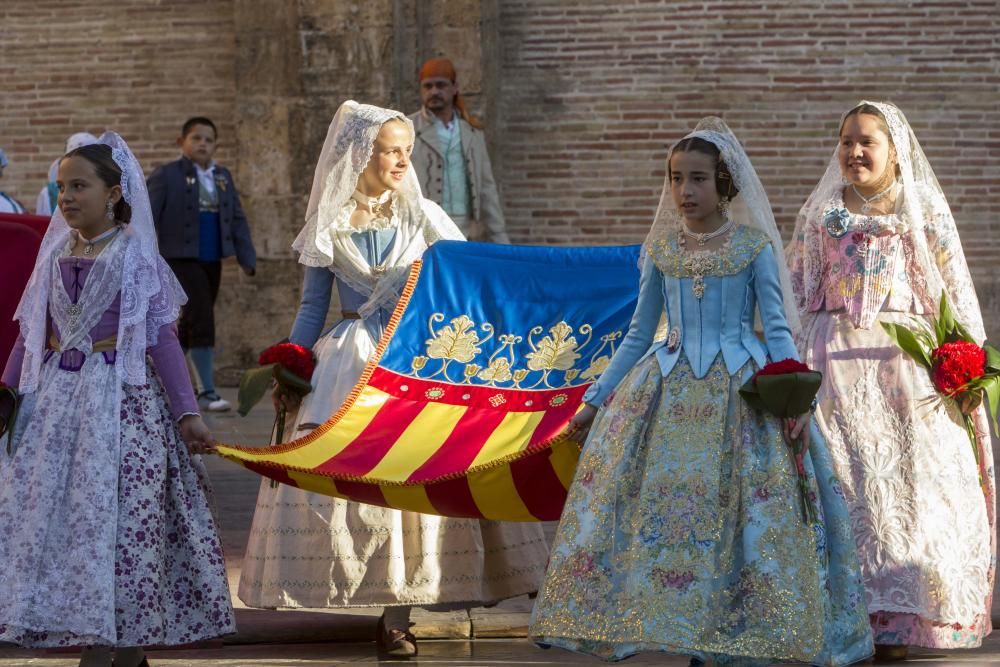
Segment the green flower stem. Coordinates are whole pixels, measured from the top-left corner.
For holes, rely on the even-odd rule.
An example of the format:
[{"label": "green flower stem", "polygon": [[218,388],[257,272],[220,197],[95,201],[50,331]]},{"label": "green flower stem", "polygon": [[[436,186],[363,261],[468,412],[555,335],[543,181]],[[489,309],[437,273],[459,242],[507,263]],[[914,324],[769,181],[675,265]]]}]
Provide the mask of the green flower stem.
[{"label": "green flower stem", "polygon": [[[274,425],[275,435],[275,440],[282,442],[284,438],[284,432],[287,412],[285,408],[283,407],[276,411],[275,426]],[[273,479],[270,482],[270,488],[278,488],[279,482]]]},{"label": "green flower stem", "polygon": [[808,479],[804,465],[804,459],[805,451],[804,442],[800,437],[790,444],[793,457],[793,463],[796,470],[797,482],[803,514],[803,520],[808,524],[818,523],[818,511],[812,498],[809,490]]},{"label": "green flower stem", "polygon": [[976,464],[977,474],[980,478],[980,485],[982,485],[982,481],[980,471],[980,460],[977,435],[976,433],[974,420],[972,415],[963,413],[964,422],[972,447],[974,458]]}]

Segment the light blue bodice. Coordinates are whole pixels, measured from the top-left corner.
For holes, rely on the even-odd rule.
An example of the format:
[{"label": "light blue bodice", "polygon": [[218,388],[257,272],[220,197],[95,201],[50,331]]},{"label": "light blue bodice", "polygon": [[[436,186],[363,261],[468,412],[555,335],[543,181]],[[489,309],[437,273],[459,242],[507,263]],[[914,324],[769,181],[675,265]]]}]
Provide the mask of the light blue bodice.
[{"label": "light blue bodice", "polygon": [[[344,319],[339,321],[327,332],[322,332],[329,306],[336,273],[334,267],[307,267],[304,276],[301,303],[289,339],[293,343],[311,348],[321,336],[330,333],[336,336],[355,320]],[[352,233],[350,237],[370,266],[375,266],[385,261],[395,241],[396,229],[385,229]],[[367,301],[367,297],[354,290],[342,281],[336,281],[342,311],[356,311]],[[364,320],[364,324],[374,341],[379,340],[392,314],[391,310],[381,309]]]},{"label": "light blue bodice", "polygon": [[[791,332],[786,322],[777,264],[767,236],[754,228],[742,226],[736,229],[728,245],[714,254],[691,254],[678,248],[676,239],[658,242],[658,246],[647,249],[643,262],[638,303],[626,336],[603,375],[585,394],[584,402],[600,406],[629,370],[650,355],[655,355],[663,375],[669,375],[683,351],[697,377],[704,377],[715,358],[721,353],[730,374],[736,373],[751,357],[759,367],[770,361],[798,357]],[[654,342],[654,335],[665,310],[669,333],[666,340]],[[766,343],[762,342],[754,332],[755,315],[759,308]]]}]

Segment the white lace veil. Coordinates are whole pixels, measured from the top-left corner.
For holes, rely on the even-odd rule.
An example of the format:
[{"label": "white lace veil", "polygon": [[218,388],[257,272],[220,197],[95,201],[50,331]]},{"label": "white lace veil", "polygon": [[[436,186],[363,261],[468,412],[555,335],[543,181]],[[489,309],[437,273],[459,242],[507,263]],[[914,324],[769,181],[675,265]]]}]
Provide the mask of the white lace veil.
[{"label": "white lace veil", "polygon": [[[738,224],[754,227],[765,233],[770,240],[777,264],[782,288],[787,323],[793,332],[798,332],[800,325],[789,274],[784,257],[783,246],[766,193],[745,151],[739,141],[722,119],[710,116],[702,119],[693,131],[684,138],[700,138],[717,146],[739,192],[730,202],[730,218]],[[663,189],[653,225],[643,247],[652,247],[652,243],[674,237],[680,232],[681,216],[674,203],[670,191],[669,158],[673,151],[672,146],[668,158],[668,166]]]},{"label": "white lace veil", "polygon": [[328,267],[353,289],[369,298],[358,311],[364,317],[379,309],[394,306],[405,283],[409,267],[431,243],[442,239],[465,240],[460,231],[437,204],[422,197],[420,186],[412,166],[408,168],[401,185],[393,194],[393,222],[399,229],[387,266],[376,269],[365,261],[350,238],[352,230],[343,224],[343,213],[372,154],[375,140],[383,124],[394,119],[404,122],[413,136],[412,122],[400,112],[348,100],[343,103],[334,115],[317,165],[303,228],[292,245],[299,254],[299,261],[307,266]]},{"label": "white lace veil", "polygon": [[[116,371],[122,381],[128,384],[139,385],[146,382],[146,348],[157,343],[160,327],[176,320],[186,297],[174,275],[160,255],[143,171],[124,140],[115,132],[105,132],[97,142],[111,147],[113,160],[122,170],[121,186],[124,199],[131,208],[131,220],[118,239],[104,249],[124,254],[120,262],[114,262],[114,266],[120,266],[120,276],[116,270],[102,275],[101,290],[106,294],[94,300],[110,303],[116,293],[121,293],[121,311],[117,339]],[[53,267],[59,256],[68,250],[72,232],[61,211],[56,209],[42,242],[31,276],[15,313],[25,344],[25,354],[19,386],[22,393],[37,390],[41,365],[45,352],[47,333],[47,314],[51,295]],[[77,348],[89,353],[92,342],[86,332]]]},{"label": "white lace veil", "polygon": [[[935,314],[942,291],[946,292],[956,317],[980,343],[985,337],[981,312],[952,213],[929,162],[903,113],[892,104],[862,100],[856,107],[867,104],[877,108],[888,126],[898,163],[901,192],[896,201],[896,214],[900,218],[906,253],[909,257],[908,279],[924,313]],[[799,212],[793,236],[787,251],[791,264],[799,311],[804,313],[817,297],[822,287],[824,261],[823,238],[825,213],[842,200],[843,190],[848,184],[840,169],[837,148],[835,148],[824,175]],[[841,127],[847,114],[841,117]]]}]

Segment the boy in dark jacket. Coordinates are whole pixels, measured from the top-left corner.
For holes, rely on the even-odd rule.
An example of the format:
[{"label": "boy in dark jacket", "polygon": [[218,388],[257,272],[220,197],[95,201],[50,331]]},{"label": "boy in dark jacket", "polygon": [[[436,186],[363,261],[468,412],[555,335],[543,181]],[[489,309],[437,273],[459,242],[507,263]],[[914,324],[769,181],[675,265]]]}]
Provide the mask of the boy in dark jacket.
[{"label": "boy in dark jacket", "polygon": [[204,117],[194,117],[185,122],[177,142],[183,154],[180,159],[157,168],[150,176],[147,184],[161,253],[176,275],[188,297],[179,322],[180,343],[189,354],[200,380],[199,404],[203,410],[226,411],[231,406],[216,393],[213,377],[213,367],[215,336],[214,307],[221,282],[221,259],[235,255],[240,266],[247,275],[255,275],[256,257],[248,224],[231,174],[228,169],[214,163],[212,158],[217,147],[217,131],[213,121]]}]

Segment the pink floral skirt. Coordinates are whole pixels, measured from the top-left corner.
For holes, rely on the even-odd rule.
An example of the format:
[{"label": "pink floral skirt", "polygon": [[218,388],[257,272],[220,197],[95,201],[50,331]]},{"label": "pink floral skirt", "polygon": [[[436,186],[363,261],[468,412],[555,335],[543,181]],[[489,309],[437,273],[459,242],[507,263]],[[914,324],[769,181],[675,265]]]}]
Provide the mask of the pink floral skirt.
[{"label": "pink floral skirt", "polygon": [[[901,352],[879,324],[891,321],[913,327],[914,314],[895,312],[882,312],[870,330],[855,328],[843,311],[812,313],[805,318],[799,345],[808,366],[825,373],[815,420],[827,442],[848,503],[862,571],[875,642],[941,648],[977,647],[992,629],[990,617],[995,566],[995,494],[992,451],[984,409],[975,416],[979,435],[974,450],[955,402],[936,393],[927,371]],[[975,450],[981,463],[977,468]]]}]

